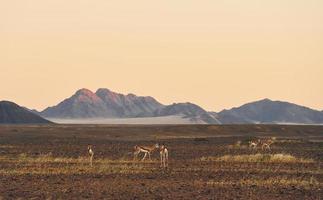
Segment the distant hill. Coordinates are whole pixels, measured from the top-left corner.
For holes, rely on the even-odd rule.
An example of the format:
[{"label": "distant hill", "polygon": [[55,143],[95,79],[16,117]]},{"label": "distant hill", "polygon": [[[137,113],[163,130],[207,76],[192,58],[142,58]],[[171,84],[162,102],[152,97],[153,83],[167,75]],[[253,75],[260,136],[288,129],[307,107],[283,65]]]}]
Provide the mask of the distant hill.
[{"label": "distant hill", "polygon": [[179,104],[174,104],[167,106],[155,111],[154,114],[155,117],[162,116],[172,116],[179,115],[183,117],[183,118],[187,118],[193,123],[199,123],[216,124],[220,124],[220,123],[214,116],[195,104],[189,103],[177,103]]},{"label": "distant hill", "polygon": [[100,89],[95,93],[87,89],[81,89],[76,92],[73,96],[67,99],[55,106],[46,109],[40,113],[43,116],[49,118],[115,118],[119,118],[143,116],[151,116],[154,110],[164,107],[152,97],[141,97],[131,94],[125,95],[116,93],[111,91],[107,89]]},{"label": "distant hill", "polygon": [[0,124],[42,124],[51,123],[51,122],[28,110],[12,102],[8,101],[0,101]]},{"label": "distant hill", "polygon": [[222,111],[217,114],[219,120],[224,124],[242,124],[265,123],[289,123],[312,124],[318,124],[323,123],[323,113],[306,107],[286,102],[278,101],[273,101],[269,99],[265,99],[258,101],[254,102],[243,105],[240,107]]}]

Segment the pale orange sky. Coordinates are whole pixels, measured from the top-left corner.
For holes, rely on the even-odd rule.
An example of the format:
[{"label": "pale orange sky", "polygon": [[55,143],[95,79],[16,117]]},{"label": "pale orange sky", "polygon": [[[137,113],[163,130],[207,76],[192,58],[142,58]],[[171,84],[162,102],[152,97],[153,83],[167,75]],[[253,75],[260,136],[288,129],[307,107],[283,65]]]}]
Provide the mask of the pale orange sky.
[{"label": "pale orange sky", "polygon": [[139,95],[150,95],[166,105],[175,102],[193,102],[208,110],[217,111],[264,98],[289,101],[323,111],[323,0],[207,0],[196,1],[185,0],[141,1],[127,0],[119,1],[97,0],[0,0],[0,99],[10,100],[30,108],[42,109],[53,105],[70,96],[79,88],[88,88],[94,91],[101,86],[122,93],[133,93]]}]

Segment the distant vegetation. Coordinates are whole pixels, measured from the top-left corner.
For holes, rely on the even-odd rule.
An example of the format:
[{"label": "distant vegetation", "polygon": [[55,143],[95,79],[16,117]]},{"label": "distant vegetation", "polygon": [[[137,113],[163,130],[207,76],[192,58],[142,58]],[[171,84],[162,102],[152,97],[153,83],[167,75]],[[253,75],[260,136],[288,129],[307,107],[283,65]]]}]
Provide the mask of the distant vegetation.
[{"label": "distant vegetation", "polygon": [[202,156],[201,161],[215,161],[234,162],[268,162],[275,163],[279,162],[292,163],[310,163],[315,162],[311,159],[297,158],[296,157],[289,154],[263,154],[257,153],[259,154],[243,155],[226,155],[219,157],[203,157]]}]

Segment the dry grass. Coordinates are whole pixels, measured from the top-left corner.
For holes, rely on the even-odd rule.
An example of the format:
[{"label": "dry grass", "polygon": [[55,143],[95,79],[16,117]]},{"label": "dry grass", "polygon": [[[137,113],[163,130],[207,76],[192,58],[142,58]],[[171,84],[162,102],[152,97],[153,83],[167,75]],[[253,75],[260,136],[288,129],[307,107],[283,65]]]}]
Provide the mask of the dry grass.
[{"label": "dry grass", "polygon": [[[17,162],[22,163],[20,162],[39,163],[65,163],[69,164],[84,163],[89,163],[90,159],[89,157],[83,156],[75,158],[69,157],[54,157],[51,153],[47,154],[43,154],[36,156],[31,156],[24,153],[21,153],[16,157],[0,156],[0,160],[4,160],[8,162]],[[131,159],[123,158],[117,159],[113,159],[103,158],[105,159],[99,158],[94,158],[93,163],[102,164],[110,164],[121,163],[125,164],[134,163],[143,163],[140,161],[134,161]],[[152,161],[146,160],[145,163],[155,163],[155,161]]]},{"label": "dry grass", "polygon": [[204,161],[212,161],[231,162],[264,162],[277,163],[281,162],[288,163],[311,163],[315,162],[311,159],[297,158],[296,157],[289,154],[262,154],[258,153],[260,154],[244,155],[226,155],[219,157],[203,157],[199,160]]},{"label": "dry grass", "polygon": [[156,168],[150,166],[147,168],[147,164],[151,165],[151,164],[156,162],[135,162],[128,160],[122,159],[118,160],[102,159],[97,159],[93,161],[93,167],[90,167],[89,157],[70,158],[60,157],[54,157],[50,154],[42,155],[36,157],[32,157],[25,154],[21,154],[17,157],[12,158],[10,157],[0,156],[0,161],[8,164],[12,167],[4,168],[0,169],[0,175],[14,175],[33,174],[42,175],[65,174],[128,174],[149,173],[153,170]]},{"label": "dry grass", "polygon": [[287,143],[292,144],[303,143],[303,141],[299,139],[282,139],[274,141],[277,143],[283,143],[281,144]]},{"label": "dry grass", "polygon": [[298,169],[294,170],[288,169],[266,168],[243,168],[245,167],[237,168],[233,168],[228,167],[224,168],[206,168],[208,169],[202,168],[187,168],[186,171],[194,173],[195,172],[197,172],[206,171],[210,173],[227,172],[231,172],[250,173],[272,173],[277,171],[277,172],[286,174],[287,175],[308,175],[306,174],[315,175],[323,175],[323,170],[319,170],[307,169],[305,168],[300,170]]},{"label": "dry grass", "polygon": [[130,174],[138,174],[151,173],[151,169],[146,168],[142,165],[132,165],[134,166],[126,165],[98,165],[91,167],[83,165],[75,166],[76,165],[66,166],[60,166],[56,167],[50,166],[26,166],[26,165],[18,168],[10,169],[0,169],[0,175],[69,175],[74,174],[72,175],[93,174]]},{"label": "dry grass", "polygon": [[248,149],[248,145],[243,145],[242,141],[238,141],[232,145],[228,145],[228,148],[231,149]]},{"label": "dry grass", "polygon": [[310,188],[315,187],[319,188],[322,187],[322,183],[319,182],[316,178],[312,177],[305,179],[288,178],[284,177],[274,177],[276,178],[261,179],[257,178],[243,179],[236,181],[226,181],[228,180],[220,181],[215,181],[213,180],[207,181],[207,185],[214,186],[224,186],[222,187],[233,185],[248,186],[246,187],[253,186],[269,187],[286,186],[293,186],[305,188]]},{"label": "dry grass", "polygon": [[0,145],[0,149],[11,149],[16,147],[12,145]]}]

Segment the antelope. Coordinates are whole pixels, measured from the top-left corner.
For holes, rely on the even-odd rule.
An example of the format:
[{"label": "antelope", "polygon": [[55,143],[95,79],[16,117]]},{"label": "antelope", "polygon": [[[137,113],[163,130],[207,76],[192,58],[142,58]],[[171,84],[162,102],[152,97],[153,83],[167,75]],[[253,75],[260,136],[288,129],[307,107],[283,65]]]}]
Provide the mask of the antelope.
[{"label": "antelope", "polygon": [[144,161],[146,158],[148,154],[148,156],[151,161],[151,153],[157,149],[159,148],[159,144],[156,144],[152,146],[140,146],[136,145],[134,148],[134,160],[136,160],[138,156],[141,152],[144,153],[145,153],[144,156],[141,161]]},{"label": "antelope", "polygon": [[259,142],[254,141],[250,140],[252,141],[249,141],[249,147],[253,149],[256,149],[258,145]]},{"label": "antelope", "polygon": [[161,166],[159,166],[165,168],[168,167],[168,150],[165,145],[161,145],[160,148],[160,154]]},{"label": "antelope", "polygon": [[269,139],[265,140],[261,142],[262,146],[262,150],[265,150],[263,149],[267,150],[266,149],[271,150],[270,146],[274,143],[274,140],[272,139]]},{"label": "antelope", "polygon": [[92,149],[92,145],[88,145],[88,153],[90,157],[90,166],[92,167],[93,166],[93,162],[94,152]]}]

